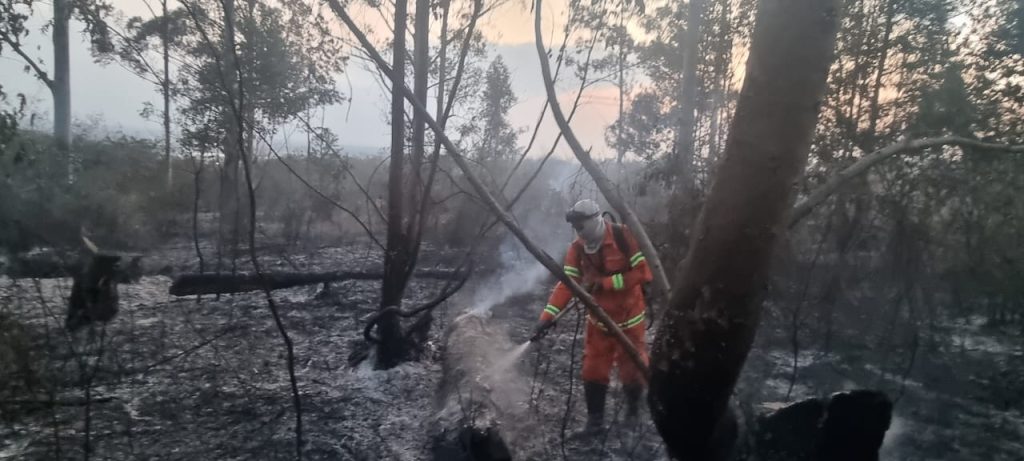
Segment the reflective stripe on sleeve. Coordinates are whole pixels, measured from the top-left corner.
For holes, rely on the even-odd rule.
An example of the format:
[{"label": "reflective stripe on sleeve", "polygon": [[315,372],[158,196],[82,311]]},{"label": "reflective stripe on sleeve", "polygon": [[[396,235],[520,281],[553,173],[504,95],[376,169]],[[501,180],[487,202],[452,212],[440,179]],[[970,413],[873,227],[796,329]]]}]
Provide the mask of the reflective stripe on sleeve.
[{"label": "reflective stripe on sleeve", "polygon": [[572,266],[566,265],[563,268],[566,275],[577,278],[581,277],[581,274],[578,268]]},{"label": "reflective stripe on sleeve", "polygon": [[624,278],[622,274],[614,274],[612,277],[612,284],[614,290],[619,291],[624,288]]},{"label": "reflective stripe on sleeve", "polygon": [[630,260],[630,266],[631,268],[637,266],[641,262],[645,260],[645,258],[642,252],[638,252],[632,256]]},{"label": "reflective stripe on sleeve", "polygon": [[548,304],[544,309],[544,311],[554,316],[557,316],[560,311],[560,309],[552,304]]}]

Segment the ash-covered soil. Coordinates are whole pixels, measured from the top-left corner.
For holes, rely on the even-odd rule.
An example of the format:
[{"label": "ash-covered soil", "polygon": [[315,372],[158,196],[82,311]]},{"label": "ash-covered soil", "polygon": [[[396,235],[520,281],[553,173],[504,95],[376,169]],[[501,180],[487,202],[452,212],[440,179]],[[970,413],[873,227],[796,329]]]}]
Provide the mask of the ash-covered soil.
[{"label": "ash-covered soil", "polygon": [[[170,277],[150,274],[135,284],[121,286],[121,312],[106,328],[66,335],[61,328],[70,280],[0,279],[0,317],[17,320],[19,334],[30,344],[27,365],[35,373],[5,387],[14,390],[0,396],[0,459],[84,459],[87,433],[91,459],[295,459],[295,415],[285,363],[285,349],[262,293],[180,299],[167,295]],[[440,378],[443,330],[458,314],[474,308],[507,333],[512,345],[521,344],[529,335],[551,286],[534,265],[514,263],[508,271],[490,269],[475,276],[464,291],[437,309],[425,358],[390,370],[375,371],[369,362],[350,369],[347,359],[360,340],[365,320],[377,310],[379,282],[336,282],[326,294],[317,286],[275,291],[273,295],[295,348],[297,377],[302,401],[304,452],[307,459],[376,460],[429,460],[432,437],[440,428],[435,398]],[[893,426],[883,450],[884,459],[958,460],[963,459],[1021,460],[1024,421],[1019,394],[995,395],[998,380],[1020,378],[1021,345],[970,325],[950,325],[950,336],[965,345],[959,354],[923,354],[907,377],[877,365],[878,351],[844,355],[801,352],[796,383],[790,393],[791,353],[776,342],[785,332],[772,330],[770,316],[743,376],[738,394],[742,402],[756,408],[857,387],[883,388],[898,399]],[[529,391],[501,404],[511,407],[498,419],[516,460],[572,459],[665,460],[663,446],[645,412],[638,428],[621,425],[621,389],[613,386],[608,404],[610,428],[599,440],[581,441],[572,437],[585,420],[579,377],[583,322],[568,314],[552,335],[528,350],[504,378],[522,384]],[[301,252],[293,250],[265,254],[266,270],[321,270],[378,267],[381,255],[364,245]],[[170,273],[196,270],[191,248],[184,245],[152,252],[146,259]],[[406,294],[408,306],[434,297],[442,282],[413,282]],[[461,253],[427,247],[422,262],[429,267],[452,267]],[[1004,376],[998,372],[1016,361],[1016,375]]]}]

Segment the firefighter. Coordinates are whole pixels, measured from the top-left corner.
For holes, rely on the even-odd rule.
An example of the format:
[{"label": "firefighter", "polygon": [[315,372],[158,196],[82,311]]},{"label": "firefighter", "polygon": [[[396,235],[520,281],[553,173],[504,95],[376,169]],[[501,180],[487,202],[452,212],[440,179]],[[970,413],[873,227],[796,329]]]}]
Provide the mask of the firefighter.
[{"label": "firefighter", "polygon": [[[592,294],[598,304],[623,331],[647,363],[645,334],[645,301],[642,286],[653,278],[646,261],[628,227],[605,220],[597,203],[592,200],[581,200],[571,207],[565,218],[573,227],[577,236],[568,249],[564,265],[565,273]],[[585,336],[582,376],[588,418],[583,434],[595,434],[603,428],[605,401],[613,366],[618,365],[618,374],[625,396],[626,421],[635,421],[645,382],[642,372],[629,357],[618,340],[595,319],[588,315]],[[563,283],[558,282],[541,314],[537,332],[544,332],[560,311],[566,308],[573,295]]]}]

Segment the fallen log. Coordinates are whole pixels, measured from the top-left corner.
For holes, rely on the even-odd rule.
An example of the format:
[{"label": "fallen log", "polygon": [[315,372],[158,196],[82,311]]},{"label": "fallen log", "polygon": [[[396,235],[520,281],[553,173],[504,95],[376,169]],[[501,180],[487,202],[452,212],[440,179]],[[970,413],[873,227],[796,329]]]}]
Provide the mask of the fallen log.
[{"label": "fallen log", "polygon": [[514,425],[530,420],[517,413],[525,406],[521,404],[528,399],[529,387],[514,370],[515,361],[525,348],[515,349],[504,332],[489,323],[484,315],[467,313],[454,320],[444,335],[442,376],[435,398],[437,420],[432,433],[432,452],[434,460],[479,461],[503,461],[512,459],[509,437],[522,433],[521,427]]},{"label": "fallen log", "polygon": [[[223,294],[256,291],[264,289],[275,290],[307,285],[348,280],[382,280],[384,275],[382,271],[331,271],[327,272],[266,272],[261,275],[253,273],[223,273],[183,274],[175,278],[169,290],[172,296],[186,296],[206,294]],[[436,269],[429,270],[416,270],[414,277],[431,279],[446,280],[458,279],[460,275],[457,271]]]}]

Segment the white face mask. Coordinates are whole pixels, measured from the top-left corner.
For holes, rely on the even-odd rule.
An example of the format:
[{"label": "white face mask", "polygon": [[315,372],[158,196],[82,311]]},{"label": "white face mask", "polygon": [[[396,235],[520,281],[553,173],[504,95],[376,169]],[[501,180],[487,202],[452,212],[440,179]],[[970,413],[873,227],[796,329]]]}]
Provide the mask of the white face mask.
[{"label": "white face mask", "polygon": [[584,241],[584,250],[588,253],[594,253],[599,249],[604,237],[605,225],[604,219],[600,216],[589,219],[583,224],[582,228],[576,231],[577,235]]}]

